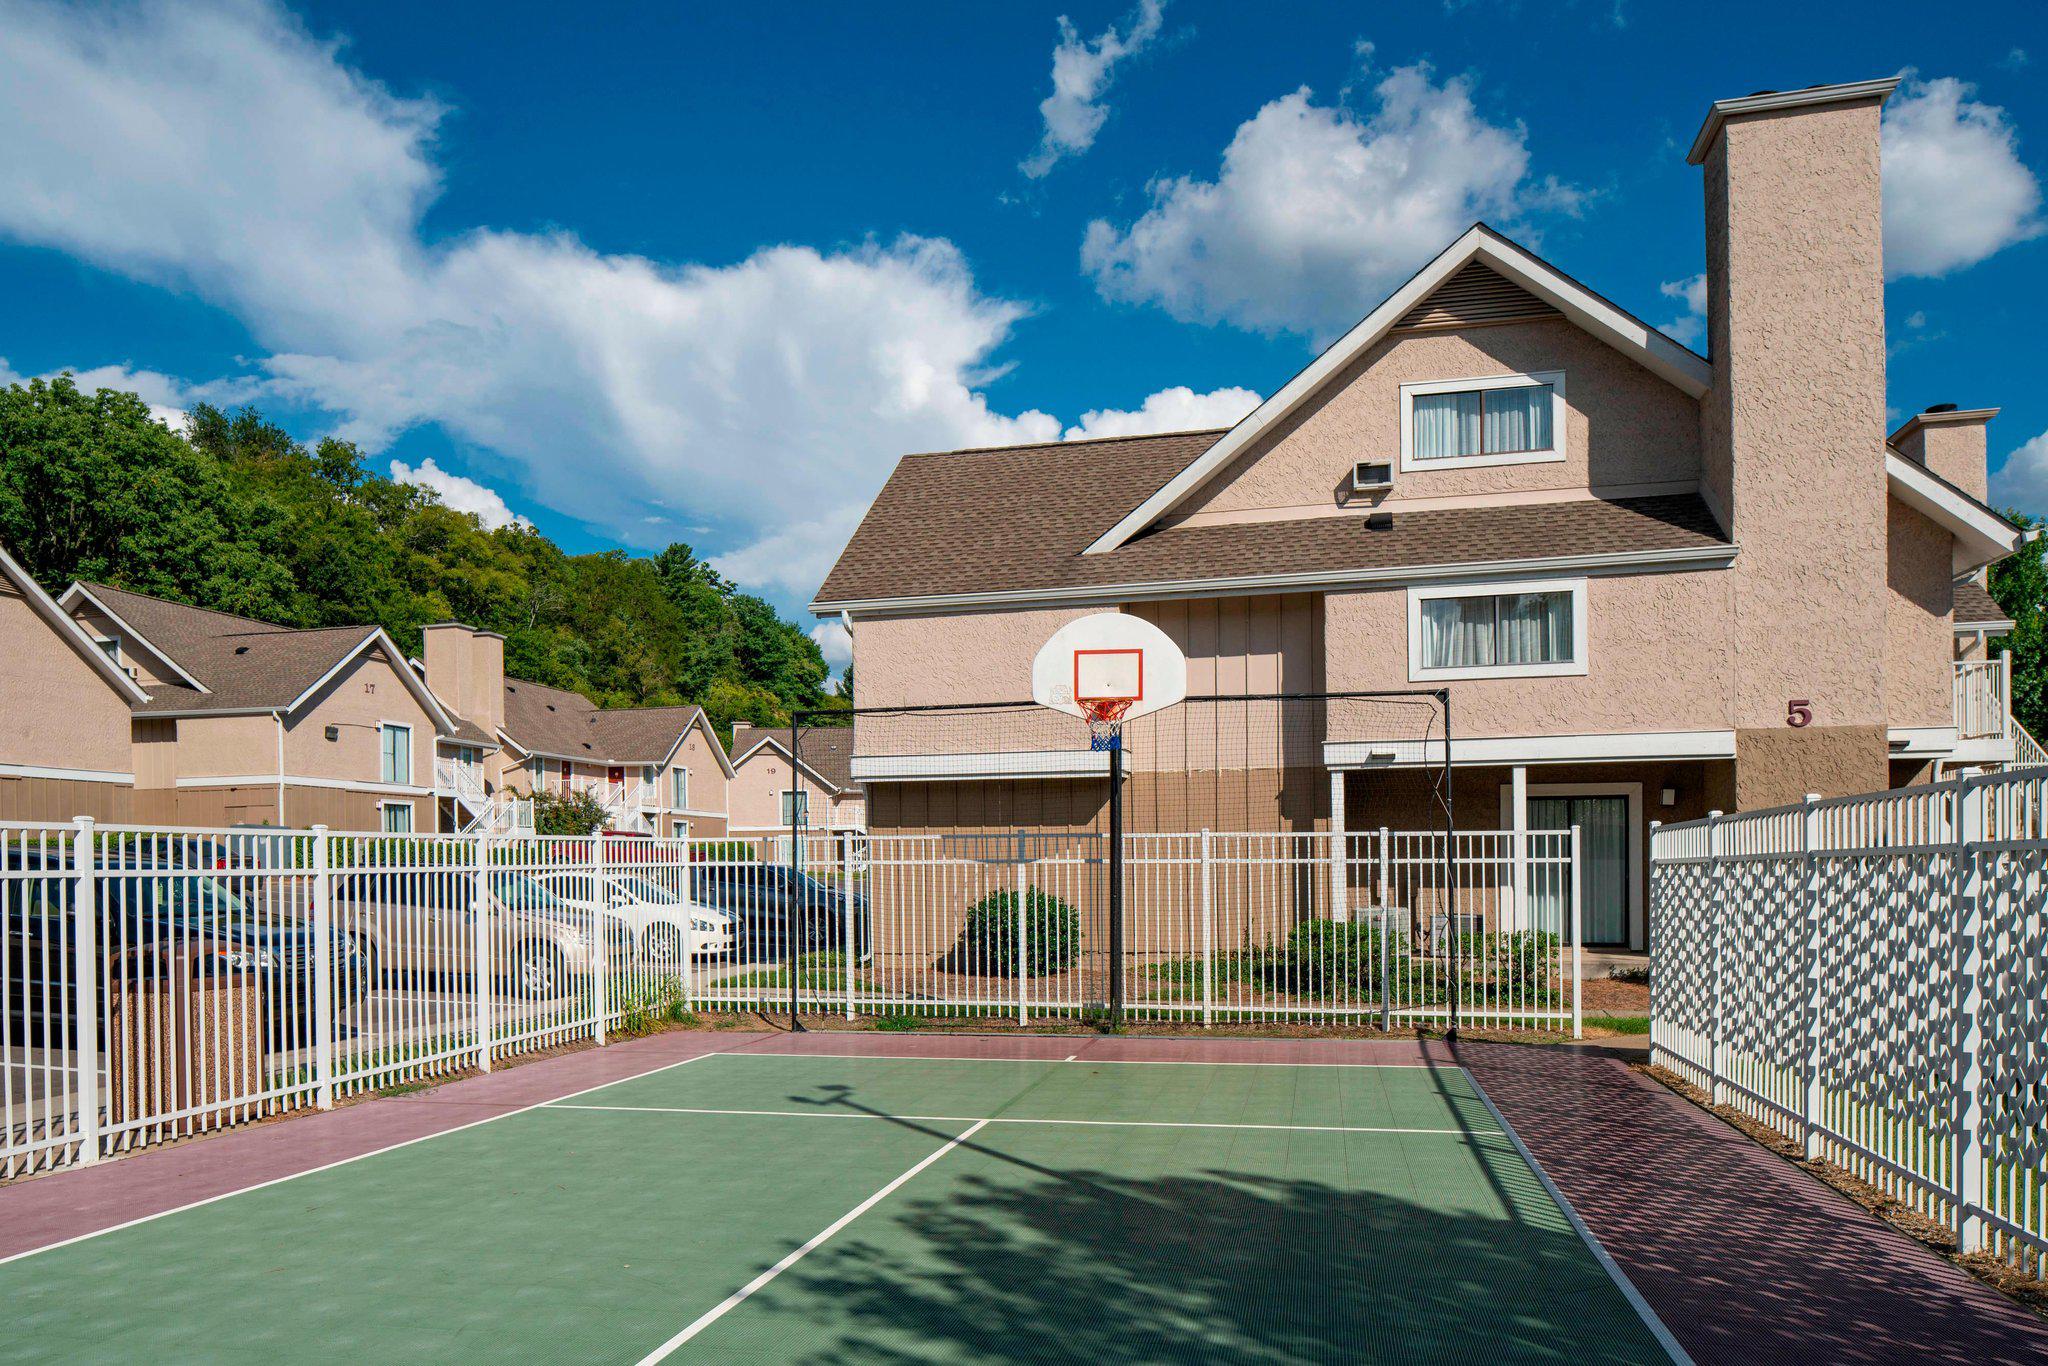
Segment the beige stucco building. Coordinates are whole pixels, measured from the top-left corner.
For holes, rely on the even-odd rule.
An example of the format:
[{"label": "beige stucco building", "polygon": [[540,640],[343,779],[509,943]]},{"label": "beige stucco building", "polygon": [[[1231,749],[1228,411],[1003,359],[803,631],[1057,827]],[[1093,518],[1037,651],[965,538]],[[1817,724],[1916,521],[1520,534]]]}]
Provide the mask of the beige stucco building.
[{"label": "beige stucco building", "polygon": [[[900,463],[811,605],[850,623],[863,709],[1028,698],[1032,655],[1061,624],[1118,608],[1157,623],[1189,656],[1191,698],[1443,689],[1451,700],[1455,806],[1460,829],[1586,829],[1588,941],[1642,947],[1648,824],[1902,784],[1947,767],[2007,764],[2030,742],[2006,714],[2002,659],[1985,659],[1984,640],[2010,627],[1981,587],[1982,568],[2019,547],[2023,534],[1985,505],[1985,409],[1936,405],[1887,436],[1878,116],[1891,79],[1716,103],[1689,153],[1704,174],[1708,343],[1696,354],[1494,230],[1475,225],[1233,429],[913,456]],[[1431,740],[1368,705],[1307,703],[1196,707],[1133,738],[1126,809],[1135,829],[1354,830],[1411,824]],[[1081,762],[1048,765],[1022,711],[923,727],[869,712],[856,723],[851,777],[865,784],[874,833],[1099,827],[1107,785]]]},{"label": "beige stucco building", "polygon": [[812,832],[862,830],[866,823],[866,791],[851,778],[852,732],[846,728],[805,727],[796,743],[801,753],[792,761],[790,729],[758,728],[744,722],[735,723],[731,750],[734,773],[729,796],[730,828],[735,835],[757,835],[788,830],[792,823]]}]

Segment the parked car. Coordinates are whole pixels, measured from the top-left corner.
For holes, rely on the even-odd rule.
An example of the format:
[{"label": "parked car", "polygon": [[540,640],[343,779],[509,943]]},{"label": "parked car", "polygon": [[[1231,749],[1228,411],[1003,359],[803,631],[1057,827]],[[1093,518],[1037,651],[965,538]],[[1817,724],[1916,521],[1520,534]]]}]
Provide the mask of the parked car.
[{"label": "parked car", "polygon": [[[336,874],[331,888],[335,927],[355,940],[364,979],[374,984],[390,976],[462,977],[473,973],[476,952],[474,898],[477,877],[469,869],[451,868],[388,873],[371,871]],[[592,970],[591,912],[568,903],[526,874],[509,868],[488,873],[494,978],[528,999],[550,999],[569,994]],[[634,932],[622,917],[606,915],[608,955],[627,962],[633,953]]]},{"label": "parked car", "polygon": [[[680,968],[687,954],[698,958],[731,952],[734,941],[733,918],[723,912],[692,905],[681,895],[637,873],[608,873],[605,878],[604,910],[623,919],[633,931],[637,955],[656,968]],[[565,870],[540,875],[536,880],[561,899],[588,911],[598,909],[593,873]]]},{"label": "parked car", "polygon": [[[846,910],[842,889],[811,875],[781,865],[751,862],[693,864],[690,871],[691,899],[698,905],[725,911],[734,918],[738,954],[741,958],[783,956],[792,949],[799,954],[846,946]],[[864,961],[871,950],[869,912],[865,895],[855,892],[852,907],[855,957]]]},{"label": "parked car", "polygon": [[[200,981],[250,973],[260,981],[264,1018],[274,1046],[305,1040],[313,1001],[314,940],[310,926],[296,916],[252,908],[223,881],[178,863],[128,859],[96,864],[96,948],[103,970],[101,991],[165,983],[180,972]],[[53,1016],[63,1016],[60,1038],[73,1038],[75,912],[68,886],[74,873],[55,853],[18,845],[7,853],[10,894],[0,912],[6,924],[5,982],[9,1020],[19,1038],[49,1039]],[[355,945],[337,933],[333,942],[336,1009],[350,1005],[360,976],[354,964]],[[108,1011],[101,1009],[101,1034]]]}]

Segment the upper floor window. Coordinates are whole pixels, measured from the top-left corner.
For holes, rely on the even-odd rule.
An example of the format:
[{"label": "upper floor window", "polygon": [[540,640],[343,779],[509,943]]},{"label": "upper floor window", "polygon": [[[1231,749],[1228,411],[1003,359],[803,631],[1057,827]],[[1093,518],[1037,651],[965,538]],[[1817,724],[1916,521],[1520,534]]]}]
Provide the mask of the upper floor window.
[{"label": "upper floor window", "polygon": [[683,766],[671,770],[672,795],[671,807],[675,809],[689,809],[689,770]]},{"label": "upper floor window", "polygon": [[808,792],[800,790],[783,790],[780,794],[780,824],[785,825],[807,825]]},{"label": "upper floor window", "polygon": [[1469,585],[1410,589],[1409,599],[1410,677],[1415,680],[1585,674],[1587,670],[1587,630],[1585,580],[1571,580],[1477,587]]},{"label": "upper floor window", "polygon": [[1404,469],[1488,466],[1563,460],[1564,377],[1561,371],[1402,385],[1402,464]]},{"label": "upper floor window", "polygon": [[391,784],[410,784],[412,780],[412,733],[409,726],[385,722],[380,729],[381,781]]}]

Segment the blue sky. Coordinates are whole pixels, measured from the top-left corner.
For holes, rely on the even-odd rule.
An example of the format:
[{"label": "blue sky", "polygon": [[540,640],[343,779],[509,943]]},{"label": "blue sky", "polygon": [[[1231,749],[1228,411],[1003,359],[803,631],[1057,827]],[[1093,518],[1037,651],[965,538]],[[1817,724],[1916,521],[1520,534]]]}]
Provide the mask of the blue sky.
[{"label": "blue sky", "polygon": [[307,438],[335,431],[491,516],[523,515],[572,548],[688,542],[795,614],[900,452],[1229,421],[1476,217],[1491,221],[1643,317],[1688,335],[1686,283],[1702,269],[1700,178],[1682,154],[1712,98],[1907,71],[1886,133],[1891,407],[2003,405],[1991,451],[2005,497],[2048,511],[2048,389],[2041,385],[2038,316],[2048,285],[2040,180],[2048,164],[2048,9],[2041,6],[1543,4],[1466,0],[1398,6],[1165,3],[823,6],[301,5],[191,0],[176,6],[0,6],[0,376],[75,370],[136,386],[168,413],[199,399],[255,402]]}]

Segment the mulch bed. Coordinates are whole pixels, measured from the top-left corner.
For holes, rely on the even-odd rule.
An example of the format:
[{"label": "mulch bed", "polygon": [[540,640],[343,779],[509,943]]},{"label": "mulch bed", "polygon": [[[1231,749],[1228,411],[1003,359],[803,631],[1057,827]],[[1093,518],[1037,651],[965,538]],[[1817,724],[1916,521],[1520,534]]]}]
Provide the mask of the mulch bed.
[{"label": "mulch bed", "polygon": [[1713,1105],[1710,1094],[1686,1081],[1675,1072],[1649,1064],[1629,1064],[1634,1069],[1720,1119],[1973,1276],[2044,1317],[2048,1317],[2048,1280],[2037,1278],[1987,1252],[1959,1255],[1953,1228],[1930,1219],[1834,1163],[1806,1159],[1802,1144],[1757,1121],[1734,1107]]}]

